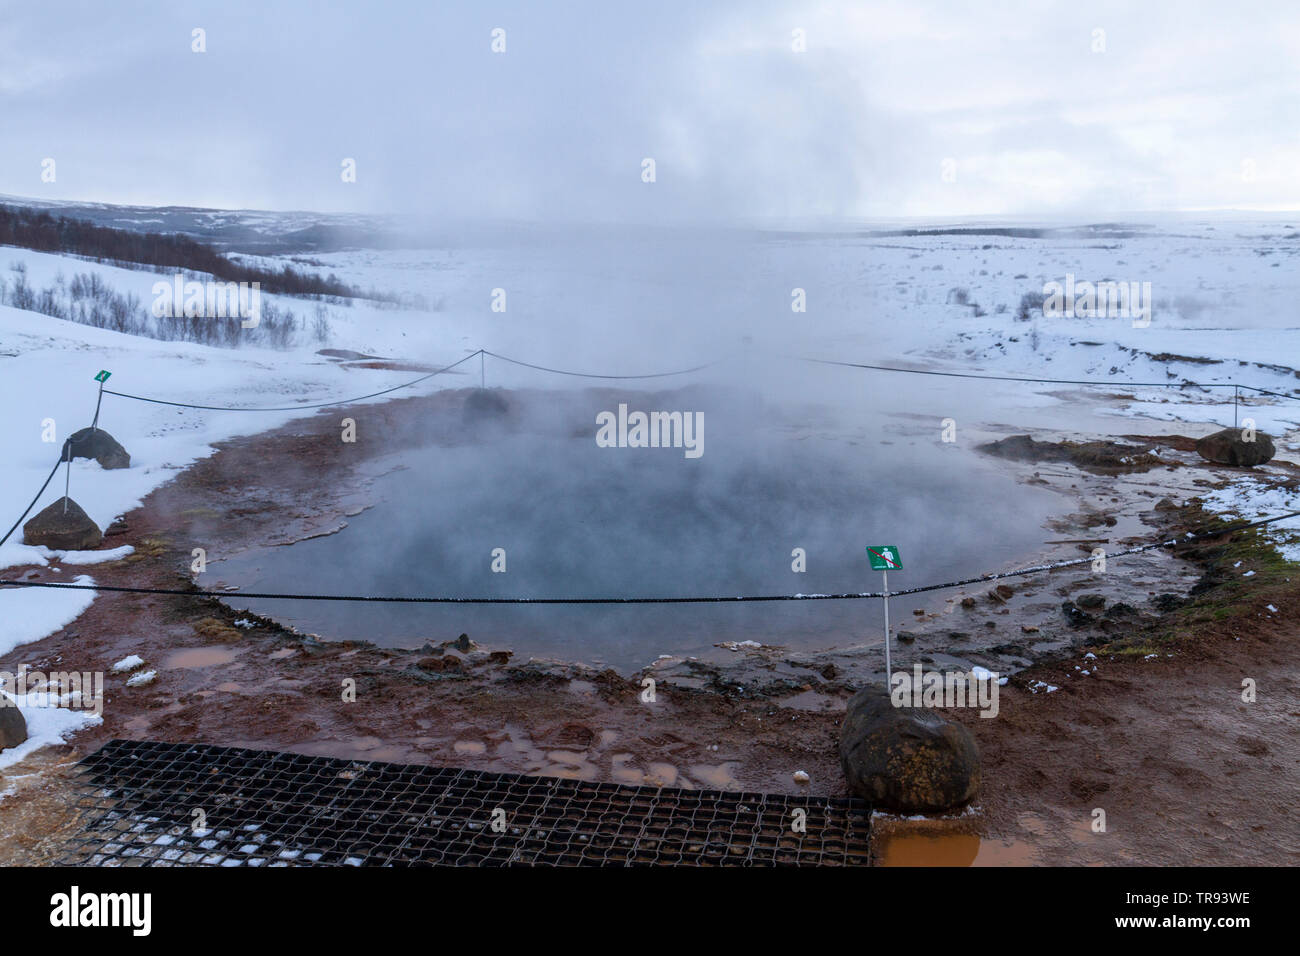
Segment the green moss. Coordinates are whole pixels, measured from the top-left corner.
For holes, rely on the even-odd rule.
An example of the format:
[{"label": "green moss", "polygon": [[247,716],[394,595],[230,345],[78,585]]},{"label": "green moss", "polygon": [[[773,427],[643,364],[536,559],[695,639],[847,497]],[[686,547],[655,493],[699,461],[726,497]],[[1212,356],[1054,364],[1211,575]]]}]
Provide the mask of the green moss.
[{"label": "green moss", "polygon": [[[1112,642],[1105,650],[1117,656],[1132,657],[1170,653],[1181,645],[1222,628],[1223,623],[1239,617],[1254,615],[1262,602],[1276,602],[1300,590],[1300,565],[1286,560],[1260,528],[1251,528],[1195,547],[1193,552],[1183,552],[1183,556],[1199,562],[1204,572],[1185,605],[1164,615],[1159,622]],[[1198,506],[1184,512],[1184,517],[1195,526],[1208,529],[1227,527],[1237,522],[1205,511]],[[1255,571],[1250,577],[1243,577],[1247,571]]]}]

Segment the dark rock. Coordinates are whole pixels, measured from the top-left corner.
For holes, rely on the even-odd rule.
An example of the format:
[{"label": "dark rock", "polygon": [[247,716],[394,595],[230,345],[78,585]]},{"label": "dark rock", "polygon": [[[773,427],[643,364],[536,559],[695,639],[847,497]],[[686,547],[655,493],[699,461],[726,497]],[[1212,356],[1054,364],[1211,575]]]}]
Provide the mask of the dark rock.
[{"label": "dark rock", "polygon": [[1048,442],[1038,442],[1028,435],[1015,435],[1007,438],[978,446],[978,450],[996,457],[1014,460],[1037,462],[1042,461],[1064,461],[1067,457],[1060,444]]},{"label": "dark rock", "polygon": [[28,737],[27,725],[21,712],[8,696],[0,695],[0,750],[16,747],[26,741]]},{"label": "dark rock", "polygon": [[1175,502],[1168,498],[1163,498],[1155,504],[1154,509],[1157,510],[1176,510],[1178,507]]},{"label": "dark rock", "polygon": [[1073,601],[1064,601],[1061,606],[1067,620],[1072,627],[1081,627],[1093,623],[1095,619],[1090,615],[1081,610]]},{"label": "dark rock", "polygon": [[963,726],[950,722],[930,708],[895,707],[884,686],[871,685],[858,692],[847,705],[840,745],[841,763],[850,791],[882,809],[904,814],[941,812],[968,804],[978,793],[981,780],[980,754],[972,736]]},{"label": "dark rock", "polygon": [[1150,453],[1149,448],[1108,441],[1098,441],[1079,443],[1065,441],[1057,443],[1036,441],[1028,435],[1019,435],[978,446],[978,450],[999,458],[1033,462],[1070,462],[1084,469],[1101,473],[1140,471],[1166,463]]},{"label": "dark rock", "polygon": [[1024,646],[1016,643],[1006,643],[989,648],[991,651],[998,654],[1023,657],[1029,657],[1028,652]]},{"label": "dark rock", "polygon": [[509,409],[509,404],[499,390],[493,390],[480,388],[472,390],[467,398],[462,413],[464,423],[473,423],[504,418]]},{"label": "dark rock", "polygon": [[67,460],[70,447],[72,458],[81,458],[94,459],[105,469],[129,468],[130,464],[130,455],[109,433],[102,429],[88,427],[77,431],[66,440],[63,447],[63,459]]},{"label": "dark rock", "polygon": [[977,603],[975,598],[969,596],[962,599],[960,603],[963,608],[968,609],[974,608]]},{"label": "dark rock", "polygon": [[1152,602],[1156,609],[1163,613],[1175,610],[1181,607],[1185,604],[1185,599],[1174,593],[1167,592],[1161,594],[1154,598]]},{"label": "dark rock", "polygon": [[29,545],[42,545],[53,550],[85,550],[97,547],[102,542],[103,536],[99,528],[77,503],[67,498],[60,498],[23,525],[23,542]]},{"label": "dark rock", "polygon": [[1265,463],[1274,457],[1275,447],[1271,439],[1262,432],[1256,432],[1252,441],[1243,441],[1241,428],[1226,428],[1201,439],[1196,444],[1196,451],[1208,461],[1227,465],[1248,467]]},{"label": "dark rock", "polygon": [[468,653],[474,645],[466,633],[462,633],[450,646],[463,653]]},{"label": "dark rock", "polygon": [[913,632],[899,630],[894,637],[901,643],[911,643],[915,641],[917,637],[917,634]]},{"label": "dark rock", "polygon": [[1106,600],[1104,596],[1096,593],[1081,594],[1075,599],[1075,603],[1081,608],[1092,611],[1099,610],[1105,606]]},{"label": "dark rock", "polygon": [[1136,609],[1126,603],[1118,602],[1105,609],[1104,617],[1113,618],[1131,616],[1137,613]]}]

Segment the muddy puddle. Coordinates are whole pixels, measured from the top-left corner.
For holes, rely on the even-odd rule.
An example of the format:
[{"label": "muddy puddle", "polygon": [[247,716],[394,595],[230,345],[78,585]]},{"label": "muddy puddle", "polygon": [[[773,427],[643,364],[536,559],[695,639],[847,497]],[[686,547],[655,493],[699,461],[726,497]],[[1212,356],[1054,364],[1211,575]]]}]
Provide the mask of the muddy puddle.
[{"label": "muddy puddle", "polygon": [[[564,392],[541,413],[510,408],[494,418],[428,423],[445,441],[394,457],[371,488],[377,503],[331,535],[238,555],[210,566],[217,581],[247,591],[454,597],[674,597],[856,592],[881,588],[880,574],[868,568],[864,546],[889,543],[901,548],[905,568],[889,579],[894,589],[982,573],[1032,553],[1043,543],[1043,523],[1060,500],[1048,491],[1018,486],[1007,470],[967,449],[942,444],[930,429],[925,438],[899,436],[885,417],[840,425],[738,403],[708,388],[667,393]],[[716,656],[719,642],[749,640],[810,651],[858,643],[878,630],[879,602],[796,602],[606,606],[393,605],[244,600],[235,595],[230,602],[328,639],[359,639],[408,649],[466,634],[480,644],[513,649],[521,657],[553,657],[631,672],[663,655]],[[702,454],[688,458],[684,448],[609,448],[596,443],[596,412],[616,409],[621,401],[632,409],[700,411],[704,421]],[[890,602],[898,621],[926,602],[922,596]],[[801,548],[805,572],[793,570]]]},{"label": "muddy puddle", "polygon": [[200,668],[226,665],[234,662],[239,656],[239,651],[221,647],[203,647],[180,650],[170,653],[162,662],[162,667],[167,670]]},{"label": "muddy puddle", "polygon": [[983,866],[1030,866],[1039,862],[1034,849],[1023,842],[982,837],[974,834],[955,833],[938,835],[912,834],[901,833],[885,838],[878,852],[878,865],[890,867],[960,867]]}]

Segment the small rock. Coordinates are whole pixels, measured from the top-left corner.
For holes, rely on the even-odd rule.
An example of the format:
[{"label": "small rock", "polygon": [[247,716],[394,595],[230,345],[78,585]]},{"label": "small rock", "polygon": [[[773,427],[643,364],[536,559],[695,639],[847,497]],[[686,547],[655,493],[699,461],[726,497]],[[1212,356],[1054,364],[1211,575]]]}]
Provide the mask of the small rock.
[{"label": "small rock", "polygon": [[0,750],[16,747],[25,742],[28,738],[27,725],[21,711],[9,696],[0,694]]},{"label": "small rock", "polygon": [[977,603],[975,598],[969,596],[962,599],[960,603],[963,608],[968,609],[974,608]]},{"label": "small rock", "polygon": [[796,783],[805,784],[810,782],[810,776],[806,771],[800,770],[793,773],[793,778]]},{"label": "small rock", "polygon": [[1106,600],[1103,595],[1095,593],[1089,593],[1080,595],[1075,599],[1075,603],[1081,608],[1092,611],[1101,609],[1105,606]]},{"label": "small rock", "polygon": [[1163,613],[1178,609],[1184,605],[1185,601],[1182,597],[1174,593],[1169,592],[1165,592],[1154,598],[1152,602],[1156,609]]},{"label": "small rock", "polygon": [[1064,601],[1061,606],[1068,622],[1073,627],[1080,627],[1085,626],[1094,622],[1094,618],[1080,609],[1073,601]]}]

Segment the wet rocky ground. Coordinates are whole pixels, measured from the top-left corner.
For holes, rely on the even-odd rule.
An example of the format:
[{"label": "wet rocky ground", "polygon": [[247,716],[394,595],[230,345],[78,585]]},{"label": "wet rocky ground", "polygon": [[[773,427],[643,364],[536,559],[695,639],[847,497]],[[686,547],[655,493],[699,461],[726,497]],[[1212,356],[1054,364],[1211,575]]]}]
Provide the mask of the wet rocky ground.
[{"label": "wet rocky ground", "polygon": [[[655,785],[837,794],[845,792],[836,751],[840,714],[856,687],[883,674],[879,601],[863,601],[863,643],[814,654],[736,641],[708,659],[663,657],[631,676],[572,663],[517,659],[508,648],[480,646],[469,636],[408,651],[318,639],[212,599],[191,596],[104,593],[66,628],[0,658],[0,666],[108,671],[114,662],[137,653],[158,676],[143,686],[126,686],[126,675],[108,674],[104,723],[73,738],[72,752],[86,754],[113,737],[199,741],[365,759],[439,764]],[[1078,861],[1090,843],[1035,836],[1025,808],[1043,815],[1048,836],[1074,832],[1074,816],[1107,790],[1128,795],[1109,804],[1121,815],[1136,813],[1143,796],[1123,774],[1190,775],[1216,799],[1232,781],[1203,770],[1172,771],[1160,764],[1161,738],[1179,718],[1168,706],[1152,707],[1152,694],[1189,695],[1210,670],[1227,689],[1240,684],[1241,655],[1265,641],[1259,668],[1285,668],[1280,650],[1294,638],[1293,586],[1286,566],[1257,536],[1248,538],[1230,574],[1220,543],[1115,558],[1100,572],[1089,564],[938,592],[930,606],[895,624],[894,665],[966,669],[977,665],[1007,676],[1000,720],[959,712],[986,753],[986,785],[977,809],[956,826],[1004,839],[1036,840],[1035,861]],[[408,443],[426,442],[431,410],[459,407],[467,392],[446,391],[354,410],[368,419],[355,448],[338,442],[339,409],[254,438],[232,441],[170,482],[107,530],[105,547],[134,544],[133,556],[94,568],[97,583],[189,589],[192,542],[215,550],[273,546],[334,531],[364,504],[376,461]],[[1183,536],[1219,520],[1201,509],[1198,496],[1231,480],[1237,471],[1202,462],[1184,436],[1120,436],[1105,447],[1062,435],[1038,435],[1029,460],[1011,455],[1015,480],[1060,491],[1063,506],[1027,567]],[[1128,707],[1139,751],[1121,760],[1092,753],[1118,707]],[[1238,812],[1245,842],[1228,857],[1271,862],[1272,816],[1257,830]],[[1236,753],[1240,736],[1294,733],[1294,709],[1280,711],[1270,728],[1231,734],[1224,745]],[[1098,859],[1142,862],[1144,835],[1135,832]],[[1266,752],[1281,762],[1272,780],[1295,780],[1297,765],[1278,739]],[[1295,482],[1300,470],[1284,461],[1256,470],[1268,482]],[[1170,799],[1196,814],[1196,788],[1170,785]],[[22,793],[0,805],[0,819],[19,819]],[[52,567],[10,570],[37,580],[60,580]],[[1170,858],[1192,863],[1201,843],[1185,841]],[[1238,591],[1241,572],[1259,565],[1250,589]],[[1259,618],[1263,600],[1285,612]],[[1294,686],[1294,666],[1277,678]]]}]

